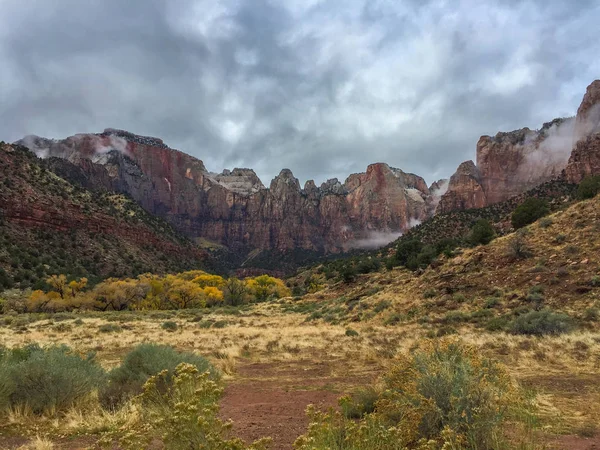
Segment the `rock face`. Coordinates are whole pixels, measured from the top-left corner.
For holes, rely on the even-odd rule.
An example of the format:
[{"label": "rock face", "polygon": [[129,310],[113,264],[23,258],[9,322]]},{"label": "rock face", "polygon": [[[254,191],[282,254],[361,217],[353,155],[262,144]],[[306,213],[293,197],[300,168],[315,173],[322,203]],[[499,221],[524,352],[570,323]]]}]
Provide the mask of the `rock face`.
[{"label": "rock face", "polygon": [[595,80],[588,88],[581,105],[578,110],[575,127],[575,144],[565,172],[568,181],[577,183],[587,176],[594,175],[600,175],[600,80]]},{"label": "rock face", "polygon": [[526,128],[506,133],[499,133],[494,137],[482,136],[477,144],[476,165],[467,167],[464,162],[455,175],[451,177],[448,191],[439,203],[437,212],[448,212],[455,209],[469,209],[498,203],[520,194],[545,182],[560,177],[564,170],[569,181],[578,182],[587,174],[596,173],[600,164],[597,142],[593,135],[600,129],[600,81],[595,81],[588,88],[580,107],[576,118],[556,119],[543,125],[541,129],[536,131]]},{"label": "rock face", "polygon": [[441,199],[438,206],[438,210],[443,211],[449,211],[461,209],[467,209],[483,207],[487,204],[486,198],[481,184],[479,171],[472,161],[467,161],[460,165],[455,174],[452,175],[448,185],[448,189]]},{"label": "rock face", "polygon": [[[187,236],[206,239],[234,249],[274,249],[281,250],[302,249],[323,252],[337,252],[352,247],[354,241],[368,238],[371,232],[396,234],[407,230],[414,223],[430,216],[435,208],[433,197],[423,178],[380,163],[370,165],[366,172],[349,176],[344,184],[334,178],[317,187],[313,181],[308,181],[303,189],[290,170],[284,169],[266,188],[251,169],[236,169],[218,174],[207,171],[202,161],[168,147],[160,139],[135,135],[121,130],[107,129],[103,133],[77,135],[58,141],[29,136],[19,141],[49,161],[55,171],[88,188],[112,190],[128,194],[149,212],[164,218]],[[61,167],[66,161],[76,166],[77,170]]]}]

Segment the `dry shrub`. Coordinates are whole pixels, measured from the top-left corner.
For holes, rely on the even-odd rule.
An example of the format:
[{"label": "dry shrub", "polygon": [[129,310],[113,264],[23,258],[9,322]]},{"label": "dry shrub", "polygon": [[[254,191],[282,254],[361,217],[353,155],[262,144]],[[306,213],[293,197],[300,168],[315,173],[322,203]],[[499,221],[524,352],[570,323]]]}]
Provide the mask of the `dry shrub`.
[{"label": "dry shrub", "polygon": [[487,449],[503,447],[505,439],[503,433],[514,411],[520,409],[523,404],[519,394],[505,369],[499,364],[482,356],[474,348],[464,345],[454,338],[444,338],[437,341],[427,341],[411,354],[402,356],[384,378],[384,388],[375,404],[374,412],[357,421],[347,419],[339,412],[320,413],[310,409],[311,424],[307,434],[298,439],[295,445],[300,450],[317,449],[362,450],[414,448],[425,449]]},{"label": "dry shrub", "polygon": [[231,425],[223,422],[218,418],[219,402],[223,392],[219,382],[215,381],[209,372],[201,373],[195,365],[181,363],[172,374],[165,370],[152,377],[144,384],[142,394],[134,399],[141,412],[139,421],[133,424],[126,430],[115,433],[108,433],[102,440],[104,444],[113,444],[116,439],[121,448],[128,449],[150,448],[152,442],[160,441],[164,450],[195,449],[232,450],[259,450],[267,448],[268,440],[261,440],[247,446],[241,439],[227,439]]}]

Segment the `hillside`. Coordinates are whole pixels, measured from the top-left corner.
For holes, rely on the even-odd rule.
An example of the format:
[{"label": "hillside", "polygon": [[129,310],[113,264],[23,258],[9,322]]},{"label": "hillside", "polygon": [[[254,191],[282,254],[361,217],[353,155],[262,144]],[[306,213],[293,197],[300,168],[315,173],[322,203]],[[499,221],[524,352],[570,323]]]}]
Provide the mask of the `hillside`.
[{"label": "hillside", "polygon": [[110,276],[123,277],[148,272],[170,272],[207,265],[206,253],[178,234],[167,224],[146,212],[135,202],[122,195],[104,192],[93,192],[70,183],[49,170],[48,164],[23,147],[1,144],[0,149],[0,255],[0,289],[16,287],[21,288],[45,286],[43,280],[50,274],[64,273],[70,276],[87,277],[93,282]]},{"label": "hillside", "polygon": [[469,249],[458,249],[452,257],[442,255],[430,267],[419,274],[400,268],[360,275],[352,282],[328,281],[320,269],[299,276],[311,279],[313,283],[328,287],[305,298],[315,301],[316,310],[321,312],[320,317],[326,317],[333,309],[336,313],[330,317],[334,322],[347,323],[372,319],[385,323],[435,322],[450,324],[470,323],[485,326],[491,323],[501,328],[516,316],[531,310],[548,308],[565,313],[585,325],[585,321],[599,312],[600,300],[600,195],[593,199],[576,203],[521,230],[493,240],[490,244]]}]

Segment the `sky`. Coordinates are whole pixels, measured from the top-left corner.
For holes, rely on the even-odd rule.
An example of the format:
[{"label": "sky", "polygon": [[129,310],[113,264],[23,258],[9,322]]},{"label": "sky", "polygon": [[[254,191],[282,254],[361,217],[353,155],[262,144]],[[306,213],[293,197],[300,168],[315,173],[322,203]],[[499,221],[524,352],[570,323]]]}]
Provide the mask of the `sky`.
[{"label": "sky", "polygon": [[252,167],[266,184],[284,168],[290,168],[303,184],[308,178],[320,183],[335,176],[343,181],[350,173],[363,172],[369,163],[382,162],[422,176],[429,182],[452,175],[461,161],[474,159],[477,138],[527,126],[534,129],[556,117],[574,115],[588,84],[600,77],[600,41],[596,32],[600,18],[600,0],[490,0],[477,0],[51,0],[0,0],[0,139],[11,142],[30,134],[59,139],[78,133],[99,132],[110,127],[162,138],[167,144],[203,160],[210,171],[236,167]]}]

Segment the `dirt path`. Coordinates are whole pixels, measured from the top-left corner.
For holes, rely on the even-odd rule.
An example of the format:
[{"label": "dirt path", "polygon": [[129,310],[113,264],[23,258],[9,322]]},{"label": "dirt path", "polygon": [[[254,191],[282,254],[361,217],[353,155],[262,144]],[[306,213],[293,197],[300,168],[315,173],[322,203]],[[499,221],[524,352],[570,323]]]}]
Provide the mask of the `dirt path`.
[{"label": "dirt path", "polygon": [[233,434],[249,442],[258,438],[270,436],[273,440],[273,450],[290,450],[296,438],[306,432],[308,421],[305,412],[307,406],[312,404],[322,409],[337,406],[337,399],[353,386],[368,383],[375,374],[350,375],[347,371],[344,375],[336,374],[343,371],[333,363],[308,361],[273,363],[247,363],[239,365],[236,379],[228,382],[221,405],[221,418],[234,420]]}]

